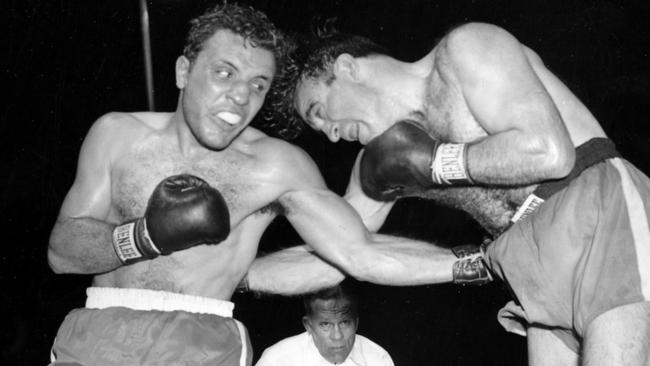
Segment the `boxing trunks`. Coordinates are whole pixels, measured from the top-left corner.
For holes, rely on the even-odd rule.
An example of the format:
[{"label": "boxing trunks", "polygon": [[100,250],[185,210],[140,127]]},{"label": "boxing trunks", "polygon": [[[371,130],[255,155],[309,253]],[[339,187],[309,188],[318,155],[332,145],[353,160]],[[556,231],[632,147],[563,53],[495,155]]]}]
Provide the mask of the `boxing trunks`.
[{"label": "boxing trunks", "polygon": [[[650,301],[650,182],[649,178],[617,154],[610,140],[594,139],[577,149],[576,168],[567,179],[549,183],[555,185],[543,202],[530,209],[508,230],[486,248],[486,261],[491,270],[509,285],[518,302],[509,302],[499,313],[499,320],[506,330],[525,335],[525,326],[532,325],[551,329],[568,346],[576,352],[590,322],[604,312],[628,304]],[[602,157],[593,158],[594,154]]]},{"label": "boxing trunks", "polygon": [[243,366],[252,364],[251,344],[245,327],[232,317],[233,303],[209,298],[151,290],[91,287],[87,291],[86,308],[72,310],[60,326],[52,350],[52,365],[222,365]]}]

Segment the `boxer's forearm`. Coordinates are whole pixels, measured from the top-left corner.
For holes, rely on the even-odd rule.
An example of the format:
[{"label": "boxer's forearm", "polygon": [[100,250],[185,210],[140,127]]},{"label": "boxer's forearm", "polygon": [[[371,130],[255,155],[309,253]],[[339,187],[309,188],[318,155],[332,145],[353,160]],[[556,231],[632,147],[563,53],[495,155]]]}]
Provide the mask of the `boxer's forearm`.
[{"label": "boxer's forearm", "polygon": [[112,236],[113,225],[91,218],[58,218],[52,231],[48,249],[48,262],[53,271],[57,273],[69,273],[90,274],[106,272],[114,269],[122,265],[112,245]]},{"label": "boxer's forearm", "polygon": [[515,130],[511,130],[492,135],[476,143],[470,144],[467,151],[467,168],[473,180],[478,183],[505,185],[518,185],[535,183],[551,179],[559,179],[565,177],[572,169],[575,158],[574,149],[570,142],[563,144],[549,138],[544,139],[540,138],[541,133],[536,134],[536,139],[531,139],[528,134]]},{"label": "boxer's forearm", "polygon": [[453,281],[453,265],[458,259],[450,250],[427,243],[406,238],[375,234],[373,234],[373,244],[350,248],[349,257],[352,261],[349,274],[360,280],[386,285],[402,286],[446,283]]},{"label": "boxer's forearm", "polygon": [[340,271],[309,251],[305,246],[299,246],[285,249],[256,259],[250,268],[247,275],[247,286],[250,291],[286,295],[295,295],[314,291],[326,287],[334,286],[344,279],[345,275]]}]

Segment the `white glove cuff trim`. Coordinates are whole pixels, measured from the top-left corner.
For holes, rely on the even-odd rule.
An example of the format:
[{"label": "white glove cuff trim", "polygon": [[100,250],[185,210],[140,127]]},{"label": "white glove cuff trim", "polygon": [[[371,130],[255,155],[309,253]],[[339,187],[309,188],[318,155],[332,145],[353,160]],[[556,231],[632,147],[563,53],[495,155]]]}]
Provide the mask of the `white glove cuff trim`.
[{"label": "white glove cuff trim", "polygon": [[436,148],[434,160],[431,165],[432,179],[433,183],[438,185],[469,184],[473,183],[467,171],[466,162],[466,152],[467,148],[466,144],[446,143],[442,143]]},{"label": "white glove cuff trim", "polygon": [[123,264],[124,263],[131,262],[142,258],[143,254],[139,250],[135,241],[135,230],[136,222],[134,221],[115,227],[112,234],[113,246],[117,255]]}]

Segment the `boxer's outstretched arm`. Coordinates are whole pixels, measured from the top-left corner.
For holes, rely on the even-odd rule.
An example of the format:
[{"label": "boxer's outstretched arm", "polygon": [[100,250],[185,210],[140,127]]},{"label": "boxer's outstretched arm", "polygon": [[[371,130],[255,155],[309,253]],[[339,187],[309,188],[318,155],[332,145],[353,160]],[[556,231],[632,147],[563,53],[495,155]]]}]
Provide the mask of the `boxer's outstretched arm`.
[{"label": "boxer's outstretched arm", "polygon": [[320,258],[313,250],[306,246],[295,246],[256,258],[249,269],[246,279],[246,288],[251,291],[284,295],[295,295],[315,291],[321,288],[334,286],[343,280],[345,276],[340,270]]},{"label": "boxer's outstretched arm", "polygon": [[293,191],[290,195],[287,218],[310,247],[324,259],[358,280],[387,285],[418,285],[450,282],[453,278],[453,265],[458,259],[451,251],[428,243],[403,237],[398,237],[372,233],[368,232],[358,215],[347,202],[333,192],[327,190]]},{"label": "boxer's outstretched arm", "polygon": [[364,225],[360,216],[343,198],[328,189],[314,162],[301,150],[295,148],[291,151],[281,151],[276,147],[277,154],[273,161],[283,164],[276,170],[282,172],[282,178],[285,189],[277,201],[284,207],[285,216],[305,242],[309,246],[321,257],[341,270],[359,280],[388,285],[414,285],[447,282],[452,281],[453,265],[457,259],[450,250],[441,248],[421,241],[370,233]]},{"label": "boxer's outstretched arm", "polygon": [[112,139],[116,117],[107,115],[96,122],[90,130],[81,148],[75,180],[64,200],[57,220],[51,233],[48,250],[48,261],[52,269],[57,273],[102,273],[116,268],[122,265],[113,248],[111,236],[114,225],[106,221],[110,207],[110,147],[116,145],[120,139]]}]

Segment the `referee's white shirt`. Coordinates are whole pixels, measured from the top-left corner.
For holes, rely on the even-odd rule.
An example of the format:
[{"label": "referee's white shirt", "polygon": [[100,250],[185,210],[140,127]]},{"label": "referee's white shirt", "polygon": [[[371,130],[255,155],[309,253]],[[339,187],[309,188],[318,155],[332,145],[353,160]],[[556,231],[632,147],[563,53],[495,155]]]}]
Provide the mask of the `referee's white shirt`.
[{"label": "referee's white shirt", "polygon": [[[310,335],[306,332],[282,340],[266,349],[255,366],[329,366],[333,365],[321,356]],[[395,366],[389,354],[383,348],[362,335],[356,334],[353,348],[346,360],[342,363],[337,365],[346,366]]]}]

